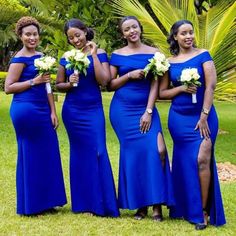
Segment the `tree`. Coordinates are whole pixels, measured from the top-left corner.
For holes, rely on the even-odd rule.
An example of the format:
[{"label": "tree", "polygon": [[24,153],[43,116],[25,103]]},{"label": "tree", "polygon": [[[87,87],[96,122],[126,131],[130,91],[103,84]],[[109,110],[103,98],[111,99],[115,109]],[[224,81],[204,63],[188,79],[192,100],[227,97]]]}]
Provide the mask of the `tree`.
[{"label": "tree", "polygon": [[[144,36],[158,46],[162,52],[169,55],[168,45],[166,41],[167,34],[165,33],[170,31],[170,28],[175,21],[182,19],[188,19],[193,23],[195,31],[196,44],[200,47],[208,49],[213,57],[214,61],[216,65],[219,82],[216,92],[216,96],[223,98],[224,92],[231,87],[230,80],[236,80],[236,72],[234,71],[229,80],[222,82],[225,78],[224,75],[230,70],[235,69],[236,65],[236,51],[235,46],[236,26],[235,22],[236,14],[236,2],[233,0],[223,1],[225,0],[218,0],[215,6],[211,7],[206,11],[202,11],[199,15],[194,5],[195,0],[149,0],[144,7],[138,0],[110,0],[111,4],[113,8],[113,12],[119,16],[132,15],[136,16],[140,21],[144,28]],[[224,99],[229,99],[229,96],[224,96]]]},{"label": "tree", "polygon": [[20,5],[19,1],[15,0],[0,0],[1,9],[0,20],[0,70],[4,69],[7,66],[11,52],[15,50],[10,46],[15,43],[17,40],[17,38],[14,32],[14,23],[22,16],[26,14],[27,14],[27,9]]}]

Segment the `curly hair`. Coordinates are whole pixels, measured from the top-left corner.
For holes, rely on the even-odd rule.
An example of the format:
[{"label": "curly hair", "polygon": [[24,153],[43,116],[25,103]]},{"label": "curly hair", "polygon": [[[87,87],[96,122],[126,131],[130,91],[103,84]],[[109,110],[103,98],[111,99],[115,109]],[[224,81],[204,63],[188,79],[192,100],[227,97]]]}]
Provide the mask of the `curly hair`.
[{"label": "curly hair", "polygon": [[65,23],[64,28],[64,32],[67,37],[67,33],[70,28],[76,28],[81,30],[85,32],[86,32],[86,39],[90,41],[91,40],[94,38],[94,33],[93,29],[86,26],[83,22],[78,19],[72,18],[74,19],[71,19]]},{"label": "curly hair", "polygon": [[34,25],[37,29],[39,34],[40,32],[40,25],[38,21],[34,18],[29,16],[25,16],[23,17],[22,17],[17,21],[15,31],[18,36],[21,36],[22,34],[22,29],[27,26],[32,25]]},{"label": "curly hair", "polygon": [[[180,20],[176,22],[172,25],[169,36],[168,35],[167,41],[170,46],[169,49],[171,54],[174,55],[178,55],[179,53],[179,45],[177,41],[176,41],[174,37],[177,35],[180,25],[181,27],[184,24],[190,24],[193,28],[193,25],[191,21],[185,20]],[[193,47],[196,47],[194,44]]]}]

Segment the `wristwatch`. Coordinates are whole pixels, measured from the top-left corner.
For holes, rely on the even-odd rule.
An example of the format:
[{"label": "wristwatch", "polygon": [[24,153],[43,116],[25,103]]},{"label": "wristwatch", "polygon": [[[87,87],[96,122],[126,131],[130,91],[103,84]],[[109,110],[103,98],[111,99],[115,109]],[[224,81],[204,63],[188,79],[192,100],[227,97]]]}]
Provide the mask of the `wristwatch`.
[{"label": "wristwatch", "polygon": [[147,108],[146,111],[148,114],[152,115],[153,111],[151,108]]},{"label": "wristwatch", "polygon": [[209,113],[209,110],[205,108],[202,108],[202,113],[206,115],[210,114]]},{"label": "wristwatch", "polygon": [[35,85],[34,81],[32,80],[34,79],[30,79],[29,82],[31,87]]}]

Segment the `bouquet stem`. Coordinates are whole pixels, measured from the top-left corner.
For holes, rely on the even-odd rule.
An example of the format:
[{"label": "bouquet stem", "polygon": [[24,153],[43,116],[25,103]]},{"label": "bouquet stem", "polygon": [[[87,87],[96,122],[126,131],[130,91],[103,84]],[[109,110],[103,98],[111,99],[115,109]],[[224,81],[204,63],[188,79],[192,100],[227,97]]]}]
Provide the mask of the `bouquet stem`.
[{"label": "bouquet stem", "polygon": [[192,103],[197,103],[196,93],[193,93],[192,96]]},{"label": "bouquet stem", "polygon": [[[75,69],[74,72],[75,75],[79,75],[79,71]],[[73,87],[77,87],[78,85],[78,83],[73,83]]]},{"label": "bouquet stem", "polygon": [[49,82],[47,82],[46,85],[46,90],[48,94],[52,93],[52,91],[51,86]]}]

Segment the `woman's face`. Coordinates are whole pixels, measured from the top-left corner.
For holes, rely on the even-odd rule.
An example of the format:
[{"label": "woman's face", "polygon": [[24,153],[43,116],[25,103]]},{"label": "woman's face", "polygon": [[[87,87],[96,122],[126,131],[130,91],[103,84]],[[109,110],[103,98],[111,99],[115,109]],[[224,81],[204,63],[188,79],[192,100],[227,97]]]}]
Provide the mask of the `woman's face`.
[{"label": "woman's face", "polygon": [[78,49],[82,49],[86,44],[87,43],[86,34],[84,31],[77,28],[69,28],[67,32],[67,37],[70,44],[74,46],[74,47]]},{"label": "woman's face", "polygon": [[133,19],[129,19],[129,20],[124,21],[121,27],[122,28],[122,32],[125,39],[129,42],[136,42],[140,40],[141,33],[141,29],[138,22],[137,21]]},{"label": "woman's face", "polygon": [[177,40],[180,47],[185,48],[189,48],[193,47],[194,41],[194,32],[193,28],[191,24],[184,24],[180,26],[176,35],[174,36],[175,40]]},{"label": "woman's face", "polygon": [[38,46],[39,42],[39,33],[37,27],[33,25],[30,25],[23,28],[22,29],[22,33],[20,37],[21,40],[24,46],[30,49],[34,49]]}]

